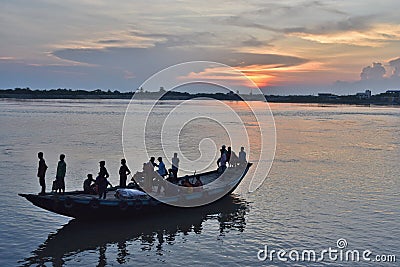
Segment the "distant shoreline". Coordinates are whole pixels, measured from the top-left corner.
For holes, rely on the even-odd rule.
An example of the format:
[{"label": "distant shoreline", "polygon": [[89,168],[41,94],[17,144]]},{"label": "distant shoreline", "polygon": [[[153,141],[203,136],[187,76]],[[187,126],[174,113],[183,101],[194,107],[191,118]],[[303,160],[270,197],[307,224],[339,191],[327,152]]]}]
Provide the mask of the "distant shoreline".
[{"label": "distant shoreline", "polygon": [[[327,93],[322,93],[317,96],[307,95],[291,95],[287,96],[265,95],[266,100],[271,103],[292,103],[315,104],[370,105],[375,105],[396,106],[400,105],[400,91],[389,91],[376,95],[365,96],[363,92],[355,95],[340,96]],[[32,90],[28,88],[18,88],[14,89],[0,90],[0,99],[80,99],[84,100],[97,99],[131,99],[135,93],[133,92],[105,91],[97,90],[92,91],[64,89],[44,90]],[[231,92],[226,94],[222,93],[206,93],[190,94],[186,92],[169,92],[137,92],[138,97],[143,100],[150,99],[173,100],[187,100],[200,97],[205,98],[211,98],[219,100],[236,101],[244,101],[238,95]],[[260,95],[243,95],[246,101],[255,101],[260,100]]]}]

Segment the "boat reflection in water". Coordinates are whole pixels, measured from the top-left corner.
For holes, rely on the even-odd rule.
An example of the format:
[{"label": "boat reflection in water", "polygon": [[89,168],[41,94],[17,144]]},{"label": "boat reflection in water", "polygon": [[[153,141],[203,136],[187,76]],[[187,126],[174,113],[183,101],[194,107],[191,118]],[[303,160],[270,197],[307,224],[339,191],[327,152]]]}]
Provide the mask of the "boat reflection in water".
[{"label": "boat reflection in water", "polygon": [[242,232],[245,227],[245,215],[248,210],[248,203],[234,195],[229,195],[214,203],[206,206],[186,209],[172,213],[156,216],[118,221],[108,220],[99,222],[81,221],[74,219],[54,233],[50,234],[45,242],[32,252],[32,256],[21,262],[21,266],[45,266],[45,263],[52,263],[53,266],[63,266],[66,257],[70,257],[82,252],[89,251],[98,253],[98,265],[103,266],[107,264],[106,252],[107,246],[116,245],[118,252],[115,257],[117,262],[121,264],[126,263],[129,257],[135,253],[135,251],[129,251],[128,246],[133,243],[139,242],[142,250],[148,250],[152,247],[156,248],[157,253],[162,253],[163,244],[174,245],[176,237],[180,235],[186,235],[191,232],[198,234],[202,233],[202,226],[205,221],[214,221],[219,224],[220,235],[224,235],[227,230],[232,229]]}]

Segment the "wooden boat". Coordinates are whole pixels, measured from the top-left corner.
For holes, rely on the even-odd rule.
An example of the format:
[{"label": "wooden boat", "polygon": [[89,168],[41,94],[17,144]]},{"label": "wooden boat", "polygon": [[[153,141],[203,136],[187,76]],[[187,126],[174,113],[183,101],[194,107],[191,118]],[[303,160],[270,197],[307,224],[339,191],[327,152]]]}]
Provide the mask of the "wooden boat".
[{"label": "wooden boat", "polygon": [[[207,189],[205,190],[194,190],[190,195],[186,195],[182,200],[182,195],[164,196],[160,195],[155,198],[144,192],[136,198],[122,199],[116,197],[117,187],[108,189],[107,199],[100,199],[95,195],[86,194],[82,191],[65,192],[64,194],[51,193],[47,193],[43,195],[31,194],[18,194],[24,197],[34,205],[49,211],[62,215],[79,219],[91,219],[108,217],[109,218],[139,217],[144,215],[165,212],[169,212],[173,210],[187,209],[173,203],[189,203],[198,201],[206,196],[215,202],[229,195],[236,189],[247,173],[252,163],[247,163],[246,167],[229,168],[223,173],[224,177],[229,177],[229,179],[222,181],[221,173],[216,170],[198,174],[204,186],[195,189]],[[195,175],[178,178],[181,179],[194,179]]]}]

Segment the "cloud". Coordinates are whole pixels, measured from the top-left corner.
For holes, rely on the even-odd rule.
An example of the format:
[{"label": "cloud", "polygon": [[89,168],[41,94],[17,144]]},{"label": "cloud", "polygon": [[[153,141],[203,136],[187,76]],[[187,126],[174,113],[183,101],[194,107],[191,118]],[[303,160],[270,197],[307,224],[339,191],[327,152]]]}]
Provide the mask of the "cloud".
[{"label": "cloud", "polygon": [[385,69],[382,65],[381,63],[373,63],[372,67],[370,66],[364,67],[362,70],[361,75],[360,73],[361,80],[379,80],[383,79],[384,75],[386,74],[386,70]]},{"label": "cloud", "polygon": [[268,43],[261,41],[253,36],[250,36],[250,38],[241,42],[242,47],[243,46],[250,47],[256,47],[271,46]]},{"label": "cloud", "polygon": [[211,47],[189,47],[191,46],[178,47],[174,46],[174,41],[168,41],[162,43],[158,43],[152,47],[143,48],[127,47],[110,47],[102,49],[65,49],[54,51],[53,55],[61,59],[75,61],[100,67],[102,69],[108,68],[114,70],[119,70],[123,73],[134,73],[134,75],[123,75],[129,78],[131,85],[137,87],[153,74],[169,66],[184,62],[193,61],[213,61],[240,68],[253,65],[261,65],[265,68],[281,68],[305,64],[308,60],[304,58],[278,54],[272,54],[237,52],[231,50]]},{"label": "cloud", "polygon": [[102,44],[117,44],[124,43],[124,41],[122,40],[113,39],[110,39],[106,40],[101,40],[97,41],[97,43]]},{"label": "cloud", "polygon": [[392,77],[400,77],[400,58],[399,58],[389,61],[389,65],[393,68]]}]

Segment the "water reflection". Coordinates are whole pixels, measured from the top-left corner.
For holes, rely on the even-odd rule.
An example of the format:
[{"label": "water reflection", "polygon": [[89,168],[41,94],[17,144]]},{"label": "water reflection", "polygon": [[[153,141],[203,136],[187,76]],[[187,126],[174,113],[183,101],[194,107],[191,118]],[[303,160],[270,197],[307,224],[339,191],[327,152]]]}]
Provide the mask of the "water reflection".
[{"label": "water reflection", "polygon": [[61,228],[55,233],[50,234],[45,242],[32,252],[32,256],[23,260],[20,266],[44,266],[48,263],[52,263],[53,266],[63,266],[66,258],[88,251],[96,253],[98,258],[98,266],[103,266],[107,265],[106,250],[111,245],[115,245],[117,249],[117,255],[114,256],[118,263],[124,264],[134,252],[129,250],[130,245],[134,243],[140,244],[140,251],[147,251],[154,247],[158,255],[162,255],[164,244],[174,245],[176,238],[180,235],[187,235],[192,232],[196,234],[201,234],[203,229],[203,223],[206,221],[215,221],[219,226],[219,232],[221,236],[225,235],[231,230],[244,231],[246,223],[245,216],[248,211],[248,203],[236,196],[232,195],[225,198],[213,204],[202,207],[177,211],[167,214],[161,214],[147,218],[134,219],[119,221],[92,222],[73,220]]}]

